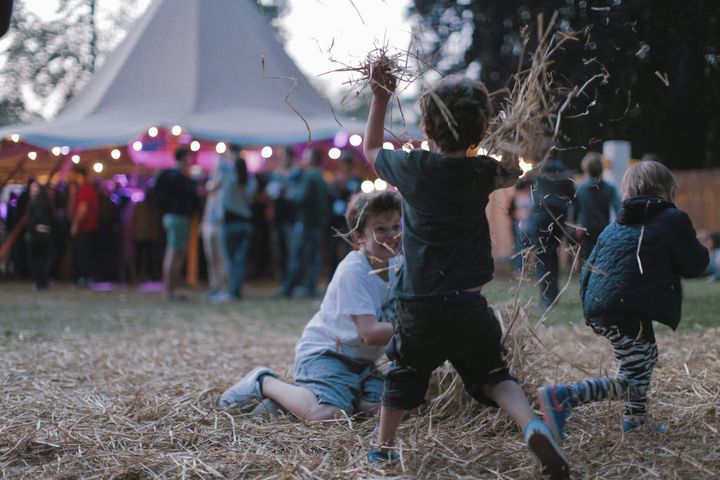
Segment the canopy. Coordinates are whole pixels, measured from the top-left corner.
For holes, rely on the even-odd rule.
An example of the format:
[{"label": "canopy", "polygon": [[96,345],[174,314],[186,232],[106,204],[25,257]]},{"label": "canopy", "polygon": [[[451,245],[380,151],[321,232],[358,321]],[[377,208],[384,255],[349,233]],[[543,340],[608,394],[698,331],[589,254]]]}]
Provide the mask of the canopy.
[{"label": "canopy", "polygon": [[[63,145],[76,149],[86,149],[128,144],[132,139],[152,126],[170,128],[177,125],[194,137],[245,144],[287,144],[307,141],[308,124],[313,140],[330,139],[340,128],[328,101],[319,95],[285,52],[273,29],[251,0],[155,0],[129,31],[126,37],[93,76],[83,90],[74,97],[54,120],[38,124],[6,126],[0,129],[0,137],[19,133],[23,142],[47,149]],[[351,120],[341,120],[345,129],[360,130],[363,126]]]}]

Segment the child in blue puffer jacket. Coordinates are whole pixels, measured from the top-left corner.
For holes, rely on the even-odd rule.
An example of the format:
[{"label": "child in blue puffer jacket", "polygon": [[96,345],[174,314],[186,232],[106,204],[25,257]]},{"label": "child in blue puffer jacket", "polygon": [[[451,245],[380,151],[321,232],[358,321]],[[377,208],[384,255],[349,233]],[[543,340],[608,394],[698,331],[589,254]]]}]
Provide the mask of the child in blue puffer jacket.
[{"label": "child in blue puffer jacket", "polygon": [[[689,216],[674,205],[675,181],[670,171],[660,163],[653,161],[642,161],[627,170],[620,187],[624,200],[616,221],[604,229],[582,272],[580,293],[586,322],[596,334],[606,337],[612,345],[618,366],[616,378],[595,378],[575,383],[551,385],[538,389],[537,396],[545,419],[559,442],[562,438],[565,422],[572,408],[582,404],[609,399],[623,399],[625,404],[622,428],[626,433],[645,424],[647,413],[646,397],[653,369],[657,362],[658,352],[652,324],[653,319],[676,330],[680,320],[682,295],[681,277],[701,276],[708,262],[708,252],[698,241]],[[653,425],[656,431],[667,432],[665,425]]]}]

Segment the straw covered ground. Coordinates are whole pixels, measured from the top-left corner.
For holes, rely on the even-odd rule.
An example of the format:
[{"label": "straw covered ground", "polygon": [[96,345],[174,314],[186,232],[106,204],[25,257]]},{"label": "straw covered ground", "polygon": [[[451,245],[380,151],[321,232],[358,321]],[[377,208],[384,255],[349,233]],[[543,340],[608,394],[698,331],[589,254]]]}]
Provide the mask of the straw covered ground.
[{"label": "straw covered ground", "polygon": [[[41,298],[31,293],[25,285],[3,285],[0,297],[4,335],[0,342],[0,470],[3,478],[105,478],[118,479],[165,478],[365,478],[385,475],[404,478],[537,478],[537,469],[514,426],[498,411],[478,406],[466,396],[452,370],[438,371],[425,406],[406,420],[400,430],[402,463],[383,472],[366,466],[363,458],[373,442],[374,419],[353,418],[309,427],[290,417],[263,420],[215,408],[216,397],[241,374],[259,363],[289,373],[295,339],[316,305],[313,301],[275,301],[252,297],[244,303],[211,308],[198,301],[169,305],[159,300],[158,294],[127,292],[94,293],[62,287]],[[672,428],[667,435],[644,432],[622,435],[618,426],[621,414],[620,404],[604,404],[579,408],[570,420],[565,446],[576,478],[717,478],[720,471],[720,337],[718,328],[711,327],[672,333],[666,330],[658,332],[661,359],[651,394],[651,413]],[[581,326],[541,326],[536,329],[538,340],[522,326],[527,324],[522,317],[508,339],[514,369],[529,393],[543,383],[612,373],[611,353],[606,343]]]}]

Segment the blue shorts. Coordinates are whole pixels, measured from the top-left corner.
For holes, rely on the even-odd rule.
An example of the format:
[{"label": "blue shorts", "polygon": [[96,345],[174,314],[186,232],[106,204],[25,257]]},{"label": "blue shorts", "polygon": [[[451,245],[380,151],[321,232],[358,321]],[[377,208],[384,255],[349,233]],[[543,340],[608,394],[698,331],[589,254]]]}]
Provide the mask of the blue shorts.
[{"label": "blue shorts", "polygon": [[166,244],[167,248],[179,249],[183,249],[187,247],[188,243],[190,227],[190,217],[183,215],[167,213],[163,215],[163,225],[166,231]]},{"label": "blue shorts", "polygon": [[375,363],[369,360],[351,358],[330,350],[326,350],[296,359],[294,377],[294,384],[309,389],[316,395],[319,403],[332,405],[342,410],[349,416],[359,412],[359,404],[361,400],[377,404],[381,403],[384,380],[382,373],[378,371]]}]

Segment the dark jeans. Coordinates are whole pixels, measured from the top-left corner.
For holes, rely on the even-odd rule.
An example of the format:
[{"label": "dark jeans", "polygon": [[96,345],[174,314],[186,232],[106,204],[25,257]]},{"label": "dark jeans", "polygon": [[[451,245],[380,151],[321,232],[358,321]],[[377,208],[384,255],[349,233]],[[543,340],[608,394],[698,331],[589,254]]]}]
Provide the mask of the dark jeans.
[{"label": "dark jeans", "polygon": [[51,233],[42,233],[36,232],[29,235],[28,243],[28,264],[30,269],[31,277],[37,288],[47,288],[49,279],[49,274],[52,263],[53,255],[52,256],[53,244]]},{"label": "dark jeans", "polygon": [[592,230],[588,229],[582,236],[579,240],[580,246],[580,255],[582,260],[587,260],[591,253],[597,241],[602,229],[598,230]]},{"label": "dark jeans", "polygon": [[75,271],[75,280],[81,280],[88,281],[93,278],[95,273],[94,269],[95,253],[95,234],[77,234],[73,240],[73,248]]},{"label": "dark jeans", "polygon": [[315,296],[321,265],[321,258],[322,236],[323,227],[309,227],[300,222],[294,224],[287,274],[284,281],[283,290],[286,295],[291,295],[296,286],[306,286],[308,295]]},{"label": "dark jeans", "polygon": [[239,299],[242,295],[242,287],[246,273],[247,253],[253,230],[251,222],[238,221],[227,223],[223,226],[223,233],[229,261],[229,293]]}]

